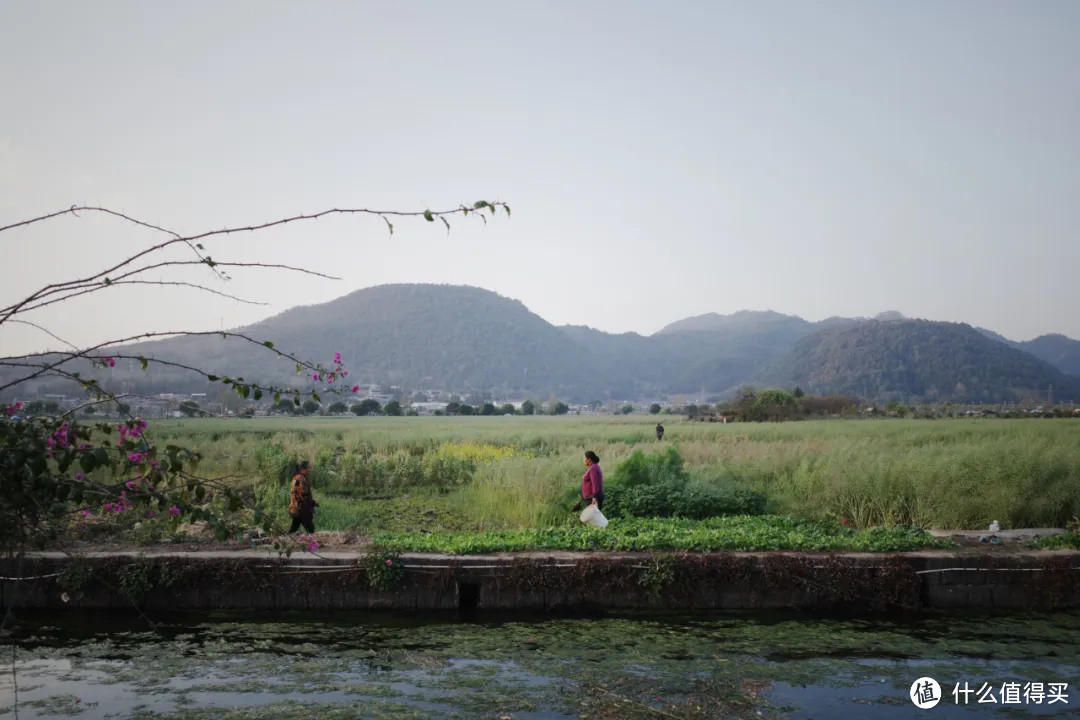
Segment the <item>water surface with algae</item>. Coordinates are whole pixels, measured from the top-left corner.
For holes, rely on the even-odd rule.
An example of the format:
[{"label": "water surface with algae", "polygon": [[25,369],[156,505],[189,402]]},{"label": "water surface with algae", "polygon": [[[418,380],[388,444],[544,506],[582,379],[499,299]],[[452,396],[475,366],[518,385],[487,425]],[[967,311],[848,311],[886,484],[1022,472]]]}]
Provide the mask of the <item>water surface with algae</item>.
[{"label": "water surface with algae", "polygon": [[[472,718],[635,720],[639,718],[845,718],[890,718],[1065,717],[1080,707],[1080,614],[996,616],[931,616],[902,621],[765,614],[664,615],[633,614],[588,618],[491,618],[469,621],[454,616],[353,613],[204,614],[160,618],[156,632],[130,613],[22,615],[0,651],[0,717],[11,717],[17,683],[19,718],[139,718],[260,720],[374,718],[393,720]],[[1000,704],[1003,682],[1068,683],[1068,704]],[[912,682],[923,675],[938,679],[945,697],[934,710],[917,710],[907,695]],[[957,705],[951,692],[957,682],[978,689],[989,683],[999,703]]]}]

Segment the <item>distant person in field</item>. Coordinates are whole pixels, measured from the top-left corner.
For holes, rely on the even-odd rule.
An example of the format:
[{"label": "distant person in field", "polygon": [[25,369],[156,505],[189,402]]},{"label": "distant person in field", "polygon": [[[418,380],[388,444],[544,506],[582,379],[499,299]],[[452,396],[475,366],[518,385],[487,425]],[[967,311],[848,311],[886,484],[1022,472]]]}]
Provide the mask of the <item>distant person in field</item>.
[{"label": "distant person in field", "polygon": [[311,467],[310,462],[305,460],[297,464],[291,485],[289,512],[292,518],[292,524],[289,533],[295,533],[302,525],[308,533],[315,533],[313,520],[314,510],[318,505],[313,499],[311,484],[308,477]]},{"label": "distant person in field", "polygon": [[662,441],[665,430],[662,424],[658,423],[656,427],[656,436],[658,441]]},{"label": "distant person in field", "polygon": [[596,505],[598,509],[602,510],[604,500],[603,473],[599,464],[599,456],[591,450],[584,453],[584,463],[587,471],[583,474],[581,490],[582,500],[574,507],[575,512],[588,505]]}]

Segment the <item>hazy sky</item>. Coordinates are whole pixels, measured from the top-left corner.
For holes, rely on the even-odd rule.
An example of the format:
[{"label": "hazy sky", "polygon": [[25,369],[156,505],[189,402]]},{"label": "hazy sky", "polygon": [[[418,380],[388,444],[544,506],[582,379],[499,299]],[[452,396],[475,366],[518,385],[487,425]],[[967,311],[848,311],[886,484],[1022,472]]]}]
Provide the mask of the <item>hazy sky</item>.
[{"label": "hazy sky", "polygon": [[[146,329],[215,329],[248,323],[294,305],[325,301],[359,288],[393,281],[474,284],[517,299],[551,322],[648,333],[689,314],[768,308],[812,319],[898,310],[910,316],[971,322],[1020,340],[1051,331],[1080,335],[1080,1],[634,2],[45,2],[11,0],[0,5],[0,225],[74,204],[102,204],[187,233],[333,207],[436,208],[484,198],[508,200],[515,213],[486,226],[458,222],[449,238],[440,225],[400,222],[391,240],[379,220],[329,220],[212,244],[214,258],[299,264],[343,277],[335,282],[238,269],[223,290],[270,303],[256,308],[184,290],[112,290],[95,300],[33,318],[78,343]],[[67,218],[32,230],[1,233],[4,305],[45,284],[100,267],[156,237],[111,220]],[[11,352],[54,344],[29,328],[0,327],[0,349]]]}]

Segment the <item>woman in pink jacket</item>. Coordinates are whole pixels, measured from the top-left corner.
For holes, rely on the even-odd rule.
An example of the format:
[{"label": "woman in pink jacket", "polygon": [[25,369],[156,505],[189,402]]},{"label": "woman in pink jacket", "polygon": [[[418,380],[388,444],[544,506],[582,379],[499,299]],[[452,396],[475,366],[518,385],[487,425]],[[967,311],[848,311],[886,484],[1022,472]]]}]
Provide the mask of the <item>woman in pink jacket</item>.
[{"label": "woman in pink jacket", "polygon": [[599,463],[599,458],[595,452],[590,450],[584,453],[584,463],[587,471],[583,474],[581,490],[583,500],[576,506],[575,510],[587,505],[596,505],[598,509],[602,510],[604,500],[603,473]]}]

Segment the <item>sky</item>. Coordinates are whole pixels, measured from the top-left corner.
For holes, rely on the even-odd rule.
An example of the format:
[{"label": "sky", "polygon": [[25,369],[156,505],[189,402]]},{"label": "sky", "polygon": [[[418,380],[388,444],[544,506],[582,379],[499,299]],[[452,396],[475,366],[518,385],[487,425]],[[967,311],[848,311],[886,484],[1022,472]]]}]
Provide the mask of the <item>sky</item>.
[{"label": "sky", "polygon": [[[640,2],[625,0],[507,2],[39,2],[16,0],[0,5],[0,226],[78,204],[104,206],[186,234],[338,207],[408,210],[439,209],[483,199],[508,201],[514,214],[487,223],[399,221],[391,238],[380,219],[332,218],[206,243],[214,260],[292,264],[339,277],[331,280],[271,270],[237,268],[225,283],[204,269],[150,275],[151,279],[196,281],[259,306],[178,287],[118,287],[24,317],[79,345],[151,330],[214,330],[248,324],[296,305],[323,302],[361,288],[395,281],[471,284],[514,298],[550,322],[648,334],[677,319],[703,313],[770,309],[815,320],[896,310],[908,316],[971,323],[1021,341],[1050,331],[1080,337],[1080,30],[1080,2],[1062,1]],[[16,302],[43,285],[95,272],[161,239],[152,231],[85,214],[0,233],[4,269],[0,305]],[[0,350],[6,354],[54,347],[57,342],[31,326],[0,324]]]}]

